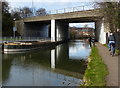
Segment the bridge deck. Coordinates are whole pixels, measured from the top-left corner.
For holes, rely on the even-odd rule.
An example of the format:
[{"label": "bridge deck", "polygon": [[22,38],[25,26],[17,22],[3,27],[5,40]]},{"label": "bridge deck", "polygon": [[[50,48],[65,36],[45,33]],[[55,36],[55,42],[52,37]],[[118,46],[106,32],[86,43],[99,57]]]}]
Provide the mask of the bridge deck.
[{"label": "bridge deck", "polygon": [[56,14],[49,15],[41,16],[30,17],[19,20],[17,21],[20,22],[18,21],[29,22],[44,21],[50,21],[52,19],[58,20],[67,19],[80,18],[87,18],[85,17],[89,18],[93,18],[92,19],[95,17],[102,17],[102,15],[99,11],[101,10],[99,9],[94,9],[94,10],[80,11],[66,13]]}]

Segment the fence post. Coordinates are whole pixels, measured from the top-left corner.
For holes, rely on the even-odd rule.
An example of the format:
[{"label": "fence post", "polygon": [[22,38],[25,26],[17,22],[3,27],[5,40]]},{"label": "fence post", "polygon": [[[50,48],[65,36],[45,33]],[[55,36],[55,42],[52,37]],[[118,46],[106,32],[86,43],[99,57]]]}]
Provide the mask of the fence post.
[{"label": "fence post", "polygon": [[7,38],[5,36],[5,42],[7,42]]},{"label": "fence post", "polygon": [[13,41],[13,38],[11,37],[10,36],[10,41],[14,42]]},{"label": "fence post", "polygon": [[16,38],[16,42],[18,40],[17,36]]},{"label": "fence post", "polygon": [[30,38],[29,36],[29,40],[30,42]]},{"label": "fence post", "polygon": [[83,7],[83,12],[84,10],[84,5]]},{"label": "fence post", "polygon": [[58,10],[56,10],[56,14],[58,14]]},{"label": "fence post", "polygon": [[67,9],[64,8],[64,14],[66,11],[65,10]]},{"label": "fence post", "polygon": [[48,12],[51,14],[51,11]]}]

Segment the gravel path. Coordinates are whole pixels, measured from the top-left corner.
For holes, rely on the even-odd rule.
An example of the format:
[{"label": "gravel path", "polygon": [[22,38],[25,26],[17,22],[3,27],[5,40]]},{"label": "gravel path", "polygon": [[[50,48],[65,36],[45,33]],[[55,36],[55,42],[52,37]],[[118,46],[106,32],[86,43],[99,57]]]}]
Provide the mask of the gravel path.
[{"label": "gravel path", "polygon": [[107,65],[109,72],[109,73],[106,78],[107,84],[107,86],[118,86],[118,56],[113,56],[115,57],[110,56],[110,52],[107,50],[109,49],[99,43],[96,44],[99,51],[99,53],[103,59],[104,63]]}]

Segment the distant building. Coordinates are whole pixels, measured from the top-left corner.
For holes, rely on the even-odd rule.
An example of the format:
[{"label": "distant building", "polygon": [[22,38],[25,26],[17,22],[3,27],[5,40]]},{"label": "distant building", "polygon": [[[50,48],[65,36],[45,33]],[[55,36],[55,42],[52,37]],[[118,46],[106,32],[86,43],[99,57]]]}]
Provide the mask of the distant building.
[{"label": "distant building", "polygon": [[81,37],[85,37],[89,35],[94,36],[94,33],[95,29],[90,27],[85,27],[79,28],[81,27],[77,28],[79,27],[69,27],[70,33],[74,33],[75,34],[75,38]]}]

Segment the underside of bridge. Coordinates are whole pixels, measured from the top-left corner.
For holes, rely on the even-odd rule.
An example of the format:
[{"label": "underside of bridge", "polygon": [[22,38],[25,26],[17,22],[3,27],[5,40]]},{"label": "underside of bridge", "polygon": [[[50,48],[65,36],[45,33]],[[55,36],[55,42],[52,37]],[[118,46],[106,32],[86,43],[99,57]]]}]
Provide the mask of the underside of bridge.
[{"label": "underside of bridge", "polygon": [[28,22],[24,23],[24,29],[23,36],[26,37],[37,37],[44,38],[42,37],[46,38],[50,37],[49,30],[50,32],[50,22],[48,21],[46,22]]},{"label": "underside of bridge", "polygon": [[85,11],[87,12],[83,12],[71,13],[63,14],[57,15],[57,14],[50,16],[52,15],[31,18],[29,19],[23,19],[19,21],[16,21],[16,24],[17,30],[20,34],[21,36],[26,37],[34,37],[47,38],[51,38],[52,41],[61,41],[68,40],[70,38],[69,31],[69,23],[78,23],[91,22],[95,22],[95,33],[96,41],[97,39],[100,43],[105,44],[106,42],[106,34],[105,32],[106,28],[106,24],[105,24],[103,16],[99,16],[98,12],[95,13],[95,10],[94,13],[91,11]]},{"label": "underside of bridge", "polygon": [[[71,19],[67,19],[53,20],[55,19],[48,21],[44,21],[28,22],[21,23],[23,24],[22,27],[24,28],[19,29],[21,28],[17,28],[19,33],[22,35],[20,36],[27,37],[34,37],[47,38],[51,38],[52,41],[61,41],[66,40],[70,38],[69,31],[69,23],[80,23],[91,22],[95,22],[95,34],[96,40],[97,40],[103,44],[107,43],[106,42],[106,33],[104,31],[105,27],[104,26],[104,21],[103,23],[104,19],[103,18],[93,17],[95,18],[91,17],[93,18],[79,18]],[[21,30],[22,29],[24,30]]]}]

